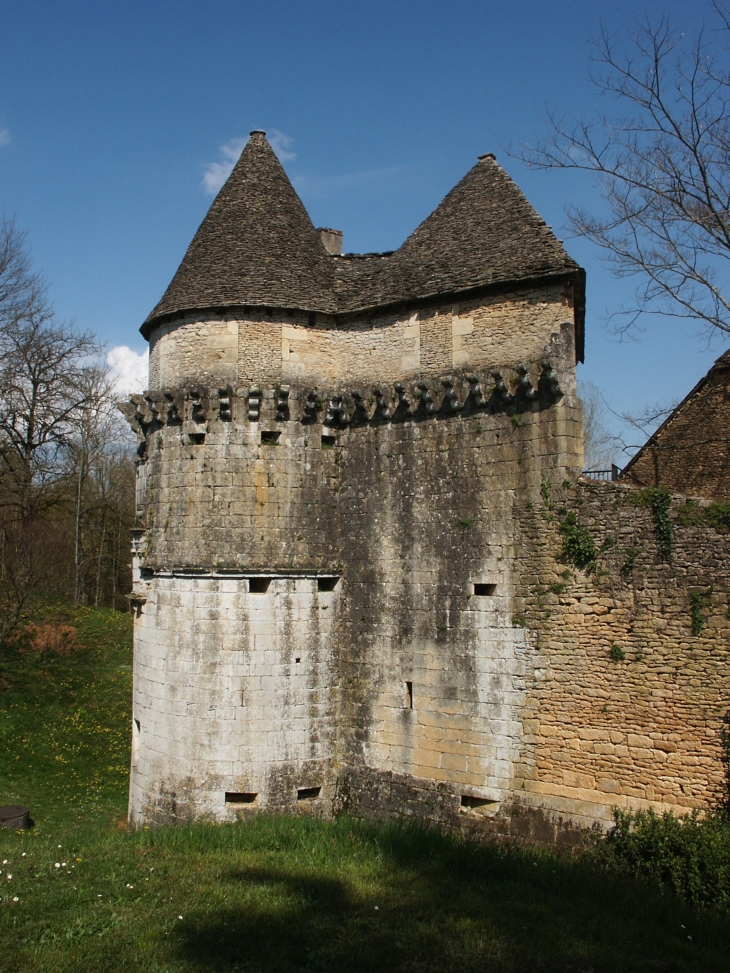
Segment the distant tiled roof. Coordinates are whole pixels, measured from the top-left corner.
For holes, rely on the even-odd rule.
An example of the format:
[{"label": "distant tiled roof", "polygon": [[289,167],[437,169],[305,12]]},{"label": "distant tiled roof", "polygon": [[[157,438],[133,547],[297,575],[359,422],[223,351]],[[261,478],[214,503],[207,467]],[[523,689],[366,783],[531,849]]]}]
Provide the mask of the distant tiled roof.
[{"label": "distant tiled roof", "polygon": [[328,313],[350,313],[400,302],[550,276],[583,273],[492,155],[483,156],[434,211],[394,253],[338,256],[328,254],[277,158],[261,132],[254,132],[232,173],[209,210],[163,298],[148,317],[141,331],[147,336],[158,319],[181,312],[205,308],[262,305]]},{"label": "distant tiled roof", "polygon": [[[717,377],[723,375],[730,367],[730,348],[718,357],[708,371],[662,423],[636,453],[622,471],[621,478],[630,480],[634,478],[634,472],[640,465],[644,458],[674,424],[683,417],[686,412],[699,397],[707,385]],[[723,434],[724,439],[728,440],[728,433],[726,424]]]}]

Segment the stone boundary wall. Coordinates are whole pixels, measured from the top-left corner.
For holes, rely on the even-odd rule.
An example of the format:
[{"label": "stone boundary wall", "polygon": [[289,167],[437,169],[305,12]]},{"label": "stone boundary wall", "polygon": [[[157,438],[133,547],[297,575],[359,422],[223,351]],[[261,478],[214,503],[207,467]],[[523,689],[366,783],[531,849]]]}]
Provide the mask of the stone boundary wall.
[{"label": "stone boundary wall", "polygon": [[[651,500],[657,495],[616,484],[581,480],[577,483],[544,483],[539,499],[518,501],[515,512],[518,527],[520,574],[515,600],[516,621],[527,626],[538,662],[523,714],[524,743],[514,782],[516,800],[529,806],[549,808],[581,824],[610,821],[613,807],[631,810],[650,807],[681,813],[714,805],[725,786],[720,740],[723,717],[730,711],[730,530],[709,525],[705,506],[674,496],[668,517],[656,519]],[[571,532],[578,555],[596,553],[582,568],[572,563],[563,546]]]}]

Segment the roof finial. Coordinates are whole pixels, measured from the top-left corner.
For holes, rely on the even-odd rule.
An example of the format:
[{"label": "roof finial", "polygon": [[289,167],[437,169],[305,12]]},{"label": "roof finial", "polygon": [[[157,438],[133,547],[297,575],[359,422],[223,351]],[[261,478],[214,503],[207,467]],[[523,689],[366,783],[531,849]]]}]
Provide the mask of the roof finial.
[{"label": "roof finial", "polygon": [[261,141],[265,140],[266,136],[266,132],[263,130],[254,130],[250,132],[250,137],[252,141]]},{"label": "roof finial", "polygon": [[496,161],[496,155],[492,152],[484,154],[478,156],[478,161],[483,161],[489,159]]}]

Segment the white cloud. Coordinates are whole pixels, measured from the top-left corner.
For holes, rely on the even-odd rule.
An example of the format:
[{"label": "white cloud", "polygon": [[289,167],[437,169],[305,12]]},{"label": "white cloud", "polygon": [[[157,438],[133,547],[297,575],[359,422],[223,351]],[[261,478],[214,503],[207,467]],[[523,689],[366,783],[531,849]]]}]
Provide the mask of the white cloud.
[{"label": "white cloud", "polygon": [[115,391],[121,395],[126,395],[143,392],[147,388],[149,361],[149,351],[145,350],[141,355],[125,345],[113,347],[106,355],[106,361],[109,368],[114,385]]},{"label": "white cloud", "polygon": [[277,129],[273,129],[267,134],[267,138],[273,150],[281,162],[290,161],[296,158],[296,153],[291,151],[291,147],[294,141],[292,137],[288,136]]},{"label": "white cloud", "polygon": [[0,131],[0,147],[7,146],[11,141],[11,137],[10,133],[8,129],[2,128]]},{"label": "white cloud", "polygon": [[[221,161],[208,164],[205,170],[201,184],[207,194],[214,195],[219,191],[232,171],[243,149],[248,142],[248,138],[235,138],[220,146]],[[277,129],[272,129],[267,138],[272,148],[281,162],[290,161],[296,158],[296,153],[292,152],[293,139]]]},{"label": "white cloud", "polygon": [[222,161],[210,163],[204,172],[202,184],[207,194],[214,195],[218,192],[227,179],[234,167],[242,151],[248,140],[244,138],[234,138],[220,147]]}]

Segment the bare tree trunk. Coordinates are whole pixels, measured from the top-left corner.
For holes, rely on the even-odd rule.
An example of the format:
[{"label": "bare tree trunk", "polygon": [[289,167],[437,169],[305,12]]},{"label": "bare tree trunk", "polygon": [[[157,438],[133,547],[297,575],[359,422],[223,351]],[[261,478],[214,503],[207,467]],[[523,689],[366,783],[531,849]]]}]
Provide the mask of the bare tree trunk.
[{"label": "bare tree trunk", "polygon": [[98,547],[97,567],[95,587],[95,595],[94,602],[95,608],[99,606],[101,590],[101,575],[103,559],[106,530],[107,510],[105,504],[102,519],[101,532]]},{"label": "bare tree trunk", "polygon": [[82,521],[82,496],[84,473],[84,456],[79,457],[79,466],[77,484],[76,509],[75,518],[75,579],[74,606],[78,606],[80,601],[81,593],[81,575],[82,553],[81,533]]}]

